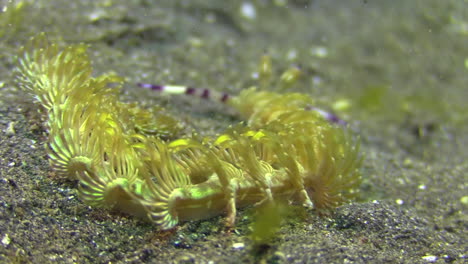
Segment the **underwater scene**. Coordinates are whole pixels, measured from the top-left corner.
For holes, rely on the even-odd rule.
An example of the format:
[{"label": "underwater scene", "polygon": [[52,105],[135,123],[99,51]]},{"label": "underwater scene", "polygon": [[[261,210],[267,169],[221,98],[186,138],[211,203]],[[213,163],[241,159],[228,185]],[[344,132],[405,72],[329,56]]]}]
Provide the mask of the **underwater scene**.
[{"label": "underwater scene", "polygon": [[102,0],[94,1],[36,0],[0,0],[0,263],[464,263],[468,261],[468,150],[463,147],[468,145],[468,2],[464,0],[371,1],[308,0],[194,1]]}]

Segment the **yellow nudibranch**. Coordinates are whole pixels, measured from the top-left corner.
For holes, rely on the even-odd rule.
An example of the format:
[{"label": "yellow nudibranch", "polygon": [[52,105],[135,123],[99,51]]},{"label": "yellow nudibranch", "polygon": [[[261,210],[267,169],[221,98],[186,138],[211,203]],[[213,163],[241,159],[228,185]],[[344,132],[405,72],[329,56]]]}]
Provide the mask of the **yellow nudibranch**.
[{"label": "yellow nudibranch", "polygon": [[[357,196],[361,177],[359,170],[362,158],[359,153],[359,144],[344,127],[331,123],[318,112],[306,109],[313,101],[308,95],[297,93],[277,93],[253,88],[242,91],[238,96],[230,98],[226,103],[237,110],[248,123],[233,126],[217,137],[201,139],[184,137],[174,140],[181,128],[180,122],[165,113],[163,109],[147,110],[118,100],[119,89],[109,84],[122,83],[122,78],[112,75],[105,75],[95,78],[91,76],[92,69],[83,44],[70,46],[62,49],[48,42],[43,33],[31,39],[20,51],[16,73],[18,86],[35,96],[47,114],[49,138],[47,148],[51,165],[58,176],[78,180],[79,196],[86,203],[93,206],[114,209],[152,220],[162,229],[170,229],[182,221],[205,218],[226,213],[228,226],[234,225],[237,209],[246,206],[285,200],[324,210],[333,208]],[[262,66],[261,76],[269,76],[267,64]]]}]

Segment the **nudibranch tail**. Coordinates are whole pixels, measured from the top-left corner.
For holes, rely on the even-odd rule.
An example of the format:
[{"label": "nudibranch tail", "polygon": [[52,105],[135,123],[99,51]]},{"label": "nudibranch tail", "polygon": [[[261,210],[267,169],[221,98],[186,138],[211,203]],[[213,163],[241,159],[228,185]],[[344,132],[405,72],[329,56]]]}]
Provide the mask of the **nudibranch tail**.
[{"label": "nudibranch tail", "polygon": [[56,44],[49,44],[43,32],[40,35],[31,39],[28,44],[20,49],[20,55],[18,58],[17,81],[20,86],[27,91],[35,95],[36,99],[48,110],[52,108],[52,106],[64,103],[69,92],[76,89],[84,83],[90,78],[92,69],[86,52],[87,46],[83,44],[68,47],[61,51]]}]

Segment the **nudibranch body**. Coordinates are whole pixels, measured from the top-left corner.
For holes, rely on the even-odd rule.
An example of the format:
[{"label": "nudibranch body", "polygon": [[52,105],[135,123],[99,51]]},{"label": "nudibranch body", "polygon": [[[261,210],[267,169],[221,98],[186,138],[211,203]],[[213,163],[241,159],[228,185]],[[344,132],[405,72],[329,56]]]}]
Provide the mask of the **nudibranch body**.
[{"label": "nudibranch body", "polygon": [[[93,206],[115,209],[149,219],[157,224],[162,229],[168,229],[185,220],[205,218],[220,214],[227,213],[227,223],[232,226],[235,222],[236,210],[241,207],[266,203],[274,203],[280,200],[294,202],[322,210],[333,208],[355,197],[360,183],[359,167],[361,162],[358,144],[345,127],[330,122],[318,111],[309,111],[314,102],[308,95],[297,93],[278,93],[254,88],[246,89],[236,96],[180,86],[158,86],[140,85],[157,90],[166,90],[173,93],[199,94],[203,98],[213,97],[237,110],[246,123],[235,125],[214,138],[181,137],[173,140],[180,130],[181,123],[161,109],[148,110],[118,100],[118,89],[110,88],[110,83],[121,82],[121,77],[106,75],[95,78],[91,77],[91,66],[85,52],[86,46],[80,45],[71,46],[61,50],[46,40],[42,33],[30,41],[21,51],[17,73],[18,85],[35,96],[48,115],[49,140],[47,149],[52,167],[58,176],[78,180],[80,199]],[[282,77],[280,82],[288,86],[298,71],[291,71]],[[264,62],[260,74],[262,82],[268,83],[268,64]]]}]

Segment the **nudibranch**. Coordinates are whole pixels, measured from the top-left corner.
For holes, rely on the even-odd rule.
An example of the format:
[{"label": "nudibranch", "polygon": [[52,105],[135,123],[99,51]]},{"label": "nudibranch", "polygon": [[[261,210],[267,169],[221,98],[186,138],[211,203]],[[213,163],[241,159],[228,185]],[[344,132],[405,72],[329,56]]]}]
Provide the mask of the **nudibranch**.
[{"label": "nudibranch", "polygon": [[[86,53],[86,45],[81,44],[59,49],[57,45],[49,43],[42,33],[20,50],[16,72],[18,86],[34,96],[46,114],[49,137],[47,149],[52,168],[58,176],[78,180],[79,197],[89,205],[123,211],[153,221],[162,229],[170,229],[182,221],[205,218],[226,213],[228,226],[234,225],[237,209],[245,206],[288,201],[323,210],[331,209],[355,197],[358,193],[361,176],[359,170],[362,159],[358,142],[344,126],[337,125],[319,111],[310,111],[314,103],[309,95],[298,93],[280,93],[253,88],[245,89],[236,96],[180,86],[161,86],[139,85],[156,90],[165,90],[172,93],[198,94],[203,98],[213,97],[235,109],[246,122],[232,126],[222,133],[212,138],[178,137],[182,123],[161,108],[143,109],[134,104],[119,101],[119,89],[112,85],[123,81],[116,75],[91,76],[92,69]],[[283,74],[279,83],[287,87],[299,72],[293,70]],[[269,83],[269,65],[264,57],[260,74],[262,83]]]}]

